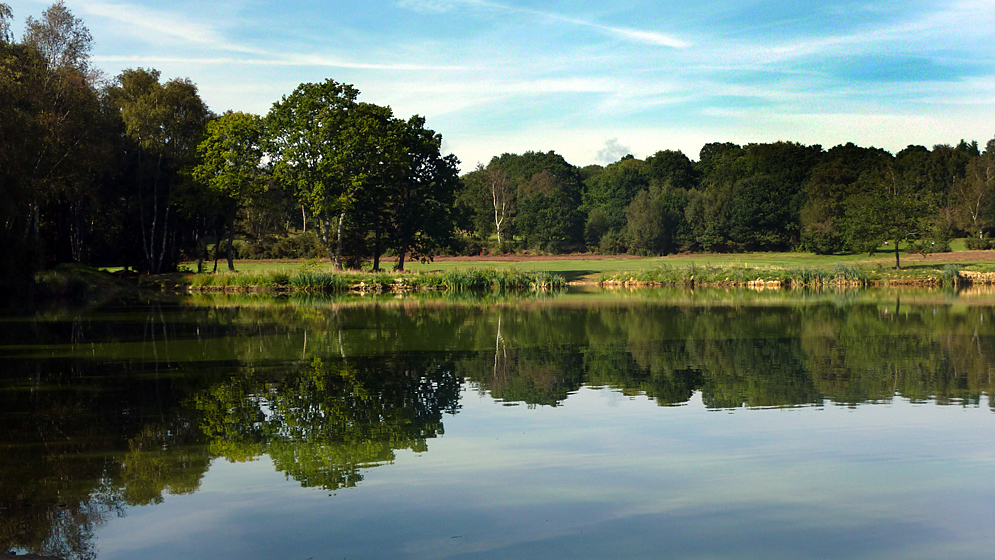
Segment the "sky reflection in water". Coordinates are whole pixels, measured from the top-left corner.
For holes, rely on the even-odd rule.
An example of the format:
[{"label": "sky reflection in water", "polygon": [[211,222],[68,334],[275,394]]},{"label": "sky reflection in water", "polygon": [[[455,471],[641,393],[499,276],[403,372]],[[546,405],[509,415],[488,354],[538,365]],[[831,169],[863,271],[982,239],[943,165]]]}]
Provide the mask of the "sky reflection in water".
[{"label": "sky reflection in water", "polygon": [[101,558],[641,558],[987,558],[995,490],[990,483],[995,472],[995,417],[986,409],[914,404],[904,400],[853,408],[836,406],[763,410],[707,411],[696,396],[686,407],[662,408],[642,397],[626,397],[609,389],[583,388],[558,408],[502,407],[472,392],[464,395],[460,414],[446,418],[446,434],[430,442],[428,453],[400,452],[392,465],[367,470],[362,484],[332,492],[304,488],[275,471],[267,457],[239,465],[217,459],[196,494],[168,497],[162,505],[133,509],[98,532]]}]

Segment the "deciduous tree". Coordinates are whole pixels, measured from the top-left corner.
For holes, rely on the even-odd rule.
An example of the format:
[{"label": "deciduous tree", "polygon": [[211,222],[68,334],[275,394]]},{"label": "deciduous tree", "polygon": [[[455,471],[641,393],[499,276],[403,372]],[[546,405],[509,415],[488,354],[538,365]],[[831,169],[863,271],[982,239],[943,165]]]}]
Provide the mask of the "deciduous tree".
[{"label": "deciduous tree", "polygon": [[353,208],[357,189],[364,179],[357,171],[354,150],[349,148],[356,138],[351,138],[350,121],[353,110],[357,107],[359,91],[352,86],[328,80],[321,83],[306,83],[299,86],[289,95],[274,104],[266,119],[265,151],[272,159],[274,175],[278,182],[307,207],[317,222],[320,236],[336,268],[342,269],[342,233],[347,212]]},{"label": "deciduous tree", "polygon": [[960,216],[964,228],[979,239],[983,239],[985,230],[990,227],[995,216],[995,139],[988,141],[985,152],[974,158],[967,164],[966,175],[953,183],[950,197],[952,205]]},{"label": "deciduous tree", "polygon": [[389,194],[385,202],[390,220],[390,241],[398,256],[396,270],[403,270],[406,257],[429,259],[448,243],[452,236],[454,228],[453,210],[458,188],[458,161],[454,155],[441,154],[442,139],[441,135],[425,127],[425,119],[415,115],[406,122],[401,121],[403,155],[400,175],[389,189]]},{"label": "deciduous tree", "polygon": [[228,234],[227,257],[229,270],[234,270],[232,247],[237,213],[264,190],[265,184],[261,179],[261,151],[262,119],[256,115],[239,112],[229,112],[207,123],[204,138],[197,147],[199,162],[193,170],[193,177],[220,196],[226,229]]}]

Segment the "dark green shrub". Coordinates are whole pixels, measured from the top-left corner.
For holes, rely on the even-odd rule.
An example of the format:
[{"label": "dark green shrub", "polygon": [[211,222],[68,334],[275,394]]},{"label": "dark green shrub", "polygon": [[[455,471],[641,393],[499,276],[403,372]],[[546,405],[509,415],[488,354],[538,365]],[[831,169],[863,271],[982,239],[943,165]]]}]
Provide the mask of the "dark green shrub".
[{"label": "dark green shrub", "polygon": [[991,250],[995,249],[995,239],[989,238],[982,238],[982,239],[971,237],[966,240],[965,245],[968,250]]}]

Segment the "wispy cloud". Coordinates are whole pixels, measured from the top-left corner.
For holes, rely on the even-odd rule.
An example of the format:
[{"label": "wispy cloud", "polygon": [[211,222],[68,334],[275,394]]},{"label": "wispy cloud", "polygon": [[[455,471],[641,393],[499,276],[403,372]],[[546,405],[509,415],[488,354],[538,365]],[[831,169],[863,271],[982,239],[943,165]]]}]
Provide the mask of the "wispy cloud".
[{"label": "wispy cloud", "polygon": [[692,43],[673,35],[659,32],[625,27],[605,25],[594,21],[553,12],[481,0],[402,0],[398,3],[399,7],[423,11],[446,12],[450,11],[458,5],[495,10],[508,13],[526,14],[543,20],[567,23],[577,27],[586,28],[627,41],[649,45],[681,49],[690,47]]},{"label": "wispy cloud", "polygon": [[231,42],[222,34],[216,31],[213,26],[191,20],[176,12],[166,12],[145,6],[122,3],[98,2],[81,2],[81,9],[86,14],[103,17],[121,24],[119,29],[127,31],[136,37],[157,44],[161,44],[166,41],[176,44],[195,44],[218,50],[251,54],[264,54],[260,50]]},{"label": "wispy cloud", "polygon": [[425,71],[453,71],[466,70],[464,66],[430,65],[399,63],[375,63],[357,62],[316,55],[278,54],[259,51],[266,58],[220,57],[183,57],[139,55],[109,55],[92,57],[95,62],[170,64],[201,65],[296,67],[317,67],[379,71],[420,72]]}]

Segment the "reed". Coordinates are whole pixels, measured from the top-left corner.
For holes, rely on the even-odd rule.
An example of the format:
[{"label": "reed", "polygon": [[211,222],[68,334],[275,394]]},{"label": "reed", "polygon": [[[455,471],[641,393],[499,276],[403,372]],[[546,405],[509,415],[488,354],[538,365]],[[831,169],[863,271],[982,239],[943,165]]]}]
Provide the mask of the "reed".
[{"label": "reed", "polygon": [[194,289],[226,288],[255,289],[273,289],[286,288],[295,293],[328,293],[350,291],[379,293],[388,292],[404,292],[425,289],[452,291],[543,291],[563,288],[567,284],[563,276],[547,272],[532,272],[516,270],[472,269],[455,270],[439,273],[425,273],[419,274],[375,272],[322,272],[306,266],[293,273],[285,271],[238,273],[197,274],[187,277],[187,284]]},{"label": "reed", "polygon": [[809,267],[786,268],[778,267],[720,266],[699,265],[692,263],[682,267],[663,266],[652,270],[629,272],[617,272],[603,275],[599,282],[603,285],[635,285],[646,284],[650,285],[694,287],[699,286],[752,286],[757,285],[790,287],[855,286],[868,285],[870,278],[865,271],[852,265],[840,264],[829,270]]}]

